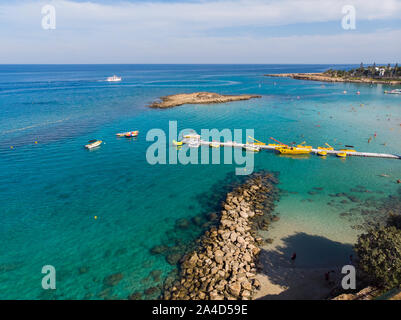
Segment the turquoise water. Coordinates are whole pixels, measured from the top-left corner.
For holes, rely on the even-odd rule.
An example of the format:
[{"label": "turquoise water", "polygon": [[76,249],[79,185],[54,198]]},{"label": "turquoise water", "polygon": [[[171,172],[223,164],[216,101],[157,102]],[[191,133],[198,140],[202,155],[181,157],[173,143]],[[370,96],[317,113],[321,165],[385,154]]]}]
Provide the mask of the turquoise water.
[{"label": "turquoise water", "polygon": [[[146,162],[146,150],[150,144],[145,138],[148,130],[158,127],[168,132],[168,120],[177,120],[179,129],[254,129],[256,138],[265,142],[272,136],[284,142],[303,141],[315,146],[328,142],[335,147],[351,144],[361,151],[372,152],[401,153],[401,96],[382,94],[386,87],[381,85],[333,84],[263,77],[267,73],[292,72],[318,72],[334,66],[318,65],[111,65],[27,66],[0,66],[0,243],[0,298],[71,299],[127,298],[130,294],[159,284],[174,267],[168,263],[163,255],[153,255],[148,251],[155,245],[181,242],[188,243],[202,232],[201,228],[180,229],[175,226],[178,219],[205,216],[216,209],[226,186],[232,182],[235,165],[151,165]],[[343,192],[352,193],[351,189],[362,186],[370,191],[365,193],[353,193],[360,199],[381,199],[395,193],[401,173],[401,161],[382,159],[348,158],[344,161],[333,157],[323,159],[313,156],[303,159],[281,157],[269,152],[255,154],[255,168],[278,172],[283,195],[276,209],[283,222],[292,221],[329,237],[351,242],[359,232],[349,220],[340,217],[340,213],[353,206],[353,202],[328,204],[333,199],[332,194]],[[261,99],[214,105],[189,105],[166,110],[149,109],[145,106],[162,95],[196,91],[210,91],[226,94],[248,93],[263,95]],[[49,292],[41,289],[42,267],[49,264],[55,266],[57,273],[57,291]],[[104,277],[121,272],[124,278],[114,287],[105,286]],[[89,140],[94,138],[106,141],[100,148],[89,152],[82,147]],[[137,129],[141,132],[137,139],[116,138],[114,133]],[[108,84],[104,79],[114,74],[124,77],[121,83]],[[153,269],[162,271],[161,281],[148,276]],[[377,137],[368,142],[376,131]],[[390,177],[380,177],[384,173]]]}]

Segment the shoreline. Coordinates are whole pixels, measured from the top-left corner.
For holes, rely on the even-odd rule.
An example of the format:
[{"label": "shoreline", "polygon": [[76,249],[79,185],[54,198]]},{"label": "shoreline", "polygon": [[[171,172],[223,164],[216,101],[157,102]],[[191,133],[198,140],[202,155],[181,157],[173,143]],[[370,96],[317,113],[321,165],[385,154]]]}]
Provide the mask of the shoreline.
[{"label": "shoreline", "polygon": [[263,76],[272,77],[279,77],[290,78],[300,80],[318,81],[325,82],[336,82],[353,83],[376,84],[401,85],[401,80],[390,80],[388,81],[369,78],[355,79],[337,77],[333,77],[326,75],[323,73],[280,73],[278,74],[266,74]]},{"label": "shoreline", "polygon": [[[299,225],[295,222],[285,223],[282,219],[276,223],[262,237],[268,237],[274,241],[263,246],[260,256],[261,271],[257,275],[256,279],[261,283],[261,288],[255,293],[255,299],[262,300],[320,300],[329,298],[336,290],[342,278],[341,271],[342,266],[348,263],[349,254],[353,254],[351,243],[341,241],[335,238],[328,238],[311,230],[305,230],[304,225]],[[330,272],[330,279],[333,283],[325,281],[325,272]],[[298,254],[294,264],[290,258],[293,253]]]},{"label": "shoreline", "polygon": [[225,103],[229,102],[238,101],[249,100],[255,98],[261,98],[261,95],[223,95],[215,93],[209,92],[194,92],[196,93],[181,94],[177,94],[165,96],[159,98],[160,101],[156,101],[147,106],[153,108],[165,109],[183,105],[186,104],[202,104]]}]

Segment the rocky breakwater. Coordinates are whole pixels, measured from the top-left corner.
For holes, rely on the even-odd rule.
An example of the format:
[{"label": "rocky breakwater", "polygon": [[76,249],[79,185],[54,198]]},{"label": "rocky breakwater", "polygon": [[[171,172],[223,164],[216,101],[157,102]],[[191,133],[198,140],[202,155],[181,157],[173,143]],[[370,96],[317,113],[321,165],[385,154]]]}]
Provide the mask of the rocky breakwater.
[{"label": "rocky breakwater", "polygon": [[221,212],[219,224],[207,231],[200,240],[198,248],[184,256],[181,261],[179,278],[170,286],[164,290],[164,299],[181,300],[187,299],[218,300],[251,299],[256,289],[260,287],[260,283],[255,278],[257,270],[257,264],[258,256],[261,250],[259,246],[262,240],[258,238],[256,228],[275,219],[270,216],[277,194],[275,186],[276,179],[271,173],[256,173],[247,179],[245,183],[228,193]]}]

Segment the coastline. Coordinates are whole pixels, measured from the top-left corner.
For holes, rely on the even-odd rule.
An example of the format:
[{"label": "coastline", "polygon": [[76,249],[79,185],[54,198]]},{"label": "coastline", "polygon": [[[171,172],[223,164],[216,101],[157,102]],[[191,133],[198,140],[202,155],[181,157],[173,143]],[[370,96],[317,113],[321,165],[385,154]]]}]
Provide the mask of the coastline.
[{"label": "coastline", "polygon": [[224,103],[236,101],[249,100],[255,98],[261,98],[260,95],[221,95],[216,93],[208,92],[194,92],[196,93],[181,94],[177,94],[160,97],[160,101],[153,102],[147,107],[153,108],[157,108],[161,109],[170,108],[187,104],[203,104]]},{"label": "coastline", "polygon": [[387,80],[381,80],[369,78],[355,79],[336,77],[332,77],[328,76],[323,73],[281,73],[277,74],[266,74],[263,76],[272,77],[278,77],[291,78],[301,80],[317,81],[326,82],[338,82],[353,83],[376,84],[380,84],[397,85],[401,84],[401,81],[393,80],[385,81]]}]

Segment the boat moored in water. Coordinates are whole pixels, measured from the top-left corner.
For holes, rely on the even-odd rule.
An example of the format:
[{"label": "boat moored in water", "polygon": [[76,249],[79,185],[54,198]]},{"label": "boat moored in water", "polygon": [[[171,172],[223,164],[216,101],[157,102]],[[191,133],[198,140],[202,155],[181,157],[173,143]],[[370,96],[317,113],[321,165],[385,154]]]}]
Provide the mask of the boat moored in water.
[{"label": "boat moored in water", "polygon": [[119,137],[124,137],[137,136],[139,133],[139,131],[130,131],[126,132],[118,133],[115,135]]},{"label": "boat moored in water", "polygon": [[85,145],[85,148],[90,149],[96,148],[97,147],[101,145],[103,141],[101,140],[91,140],[87,142],[89,143]]},{"label": "boat moored in water", "polygon": [[108,77],[107,80],[109,82],[119,82],[123,79],[122,78],[115,75],[111,76],[113,77]]},{"label": "boat moored in water", "polygon": [[388,91],[389,90],[385,90],[384,93],[387,94],[401,94],[401,89],[395,89]]},{"label": "boat moored in water", "polygon": [[129,138],[132,137],[137,137],[139,133],[139,131],[133,131],[125,133],[125,137]]}]

